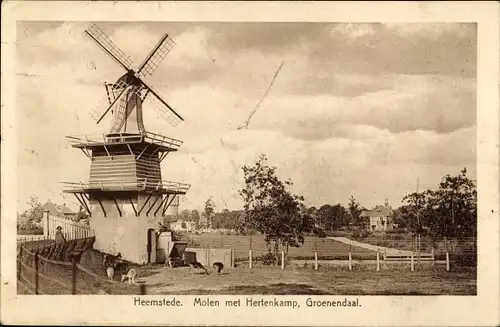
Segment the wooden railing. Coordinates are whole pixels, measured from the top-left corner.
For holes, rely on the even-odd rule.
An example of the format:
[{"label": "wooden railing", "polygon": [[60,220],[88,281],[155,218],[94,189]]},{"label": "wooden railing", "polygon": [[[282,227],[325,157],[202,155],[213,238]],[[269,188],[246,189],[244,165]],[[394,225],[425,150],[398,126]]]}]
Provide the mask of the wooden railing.
[{"label": "wooden railing", "polygon": [[44,212],[44,218],[43,222],[44,230],[44,236],[49,239],[54,239],[55,237],[56,227],[61,226],[63,234],[64,234],[67,240],[82,238],[93,236],[93,232],[89,225],[73,221],[60,217],[50,216],[48,212]]},{"label": "wooden railing", "polygon": [[183,142],[179,140],[171,138],[157,134],[149,132],[145,132],[144,136],[146,141],[147,140],[151,143],[165,146],[168,145],[168,147],[177,149],[181,146]]},{"label": "wooden railing", "polygon": [[145,132],[141,134],[131,135],[125,135],[119,134],[111,136],[104,134],[99,135],[67,136],[66,137],[73,146],[92,146],[114,144],[139,143],[144,141],[161,146],[177,149],[182,145],[182,141],[172,138],[149,132]]},{"label": "wooden railing", "polygon": [[81,182],[77,183],[67,182],[63,182],[65,190],[72,191],[80,190],[85,191],[89,189],[102,190],[147,190],[163,190],[175,192],[184,193],[190,188],[190,184],[175,182],[160,180],[162,181],[151,181],[147,179],[137,178],[139,179],[123,180],[104,179],[98,180],[94,180],[89,183],[85,183]]}]

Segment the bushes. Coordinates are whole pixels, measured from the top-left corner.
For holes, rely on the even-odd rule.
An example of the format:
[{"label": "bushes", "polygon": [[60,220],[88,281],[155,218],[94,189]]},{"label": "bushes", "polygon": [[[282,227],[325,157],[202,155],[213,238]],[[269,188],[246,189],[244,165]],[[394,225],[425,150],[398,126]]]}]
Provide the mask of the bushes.
[{"label": "bushes", "polygon": [[365,229],[361,230],[357,230],[352,233],[352,238],[357,239],[363,239],[369,236],[370,234],[371,233],[367,230],[363,230]]},{"label": "bushes", "polygon": [[43,227],[35,223],[33,223],[29,221],[18,221],[17,224],[17,234],[20,235],[43,235]]},{"label": "bushes", "polygon": [[43,235],[43,228],[39,227],[34,227],[36,228],[28,229],[18,229],[17,232],[18,235]]},{"label": "bushes", "polygon": [[391,246],[391,243],[387,240],[378,240],[373,242],[374,244],[375,245],[383,247],[387,247]]},{"label": "bushes", "polygon": [[[349,259],[349,255],[318,255],[318,260],[347,260]],[[352,256],[352,260],[372,260],[376,259],[376,254],[375,252],[372,254],[353,254]],[[306,260],[314,260],[314,256],[296,256],[290,259],[293,260],[299,260],[297,261]]]},{"label": "bushes", "polygon": [[187,239],[187,247],[190,248],[201,248],[203,247],[201,243],[195,240],[189,239]]},{"label": "bushes", "polygon": [[389,239],[396,240],[404,240],[406,238],[405,235],[399,234],[396,234],[392,235],[387,235]]},{"label": "bushes", "polygon": [[473,252],[465,252],[467,253],[457,254],[453,254],[450,256],[450,260],[456,264],[460,266],[469,267],[475,267],[477,264],[477,253]]},{"label": "bushes", "polygon": [[389,234],[406,234],[409,232],[404,228],[393,228],[395,229],[387,230],[386,233]]},{"label": "bushes", "polygon": [[[256,257],[255,256],[255,261],[260,263],[264,266],[272,266],[281,265],[281,254],[277,255],[277,256],[270,252],[267,253]],[[290,259],[286,254],[285,256],[285,266],[289,264],[290,263]]]},{"label": "bushes", "polygon": [[349,238],[351,236],[351,232],[343,230],[335,230],[331,231],[324,231],[326,232],[326,236],[341,237],[345,237]]},{"label": "bushes", "polygon": [[278,261],[276,257],[273,253],[270,252],[256,257],[255,260],[255,261],[260,262],[264,265],[266,266],[270,266],[271,265],[275,266]]}]

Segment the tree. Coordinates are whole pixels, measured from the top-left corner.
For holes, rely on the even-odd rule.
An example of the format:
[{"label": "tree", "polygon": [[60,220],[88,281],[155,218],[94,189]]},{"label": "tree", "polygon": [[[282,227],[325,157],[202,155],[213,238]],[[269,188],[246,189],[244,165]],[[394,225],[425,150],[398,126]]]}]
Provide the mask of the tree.
[{"label": "tree", "polygon": [[[416,226],[415,231],[419,230],[422,227],[426,227],[435,236],[457,237],[476,236],[477,230],[477,194],[476,187],[473,181],[467,177],[467,170],[464,168],[457,176],[445,175],[442,179],[437,190],[428,190],[418,193],[412,193],[407,195],[403,199],[410,209],[404,216],[411,226]],[[418,215],[417,225],[415,222],[417,213]],[[420,220],[420,226],[418,226],[418,220]]]},{"label": "tree", "polygon": [[186,221],[190,220],[190,211],[186,209],[185,209],[181,211],[179,217],[181,220]]},{"label": "tree", "polygon": [[349,214],[350,222],[351,225],[354,230],[359,232],[362,230],[366,230],[368,224],[367,220],[363,217],[361,217],[361,214],[363,210],[360,205],[352,195],[351,196],[349,200],[348,210]]},{"label": "tree", "polygon": [[319,208],[317,212],[317,218],[322,228],[329,231],[337,230],[344,226],[348,224],[349,220],[348,213],[342,205],[338,204],[334,205],[334,206],[326,204]]},{"label": "tree", "polygon": [[215,205],[213,202],[212,197],[211,197],[207,199],[204,204],[204,208],[203,215],[206,221],[207,225],[208,228],[212,228],[212,218],[215,211]]},{"label": "tree", "polygon": [[268,251],[278,257],[280,247],[288,253],[288,246],[297,247],[304,242],[304,233],[311,232],[319,233],[319,229],[315,227],[313,217],[307,213],[307,209],[303,202],[303,197],[292,193],[287,189],[293,185],[290,180],[283,182],[276,175],[276,167],[267,166],[267,159],[266,155],[261,155],[255,165],[243,166],[245,186],[239,193],[243,200],[245,212],[238,228],[239,230],[254,229],[265,235],[265,240],[268,247]]},{"label": "tree", "polygon": [[190,218],[191,220],[196,222],[198,223],[200,219],[200,214],[198,210],[194,209],[195,210],[192,210],[190,214]]},{"label": "tree", "polygon": [[40,224],[42,220],[43,216],[43,208],[37,197],[32,196],[27,203],[29,205],[29,209],[25,212],[25,216],[28,223],[31,224]]},{"label": "tree", "polygon": [[409,230],[415,233],[421,233],[423,225],[423,220],[422,216],[423,210],[429,202],[429,198],[427,197],[431,194],[427,191],[416,193],[418,192],[411,193],[403,197],[403,201],[407,203],[405,215],[406,219],[406,225]]},{"label": "tree", "polygon": [[409,219],[410,215],[411,207],[408,205],[403,205],[398,208],[394,210],[393,211],[391,215],[392,221],[396,224],[397,224],[399,228],[404,228],[411,229],[411,219]]}]

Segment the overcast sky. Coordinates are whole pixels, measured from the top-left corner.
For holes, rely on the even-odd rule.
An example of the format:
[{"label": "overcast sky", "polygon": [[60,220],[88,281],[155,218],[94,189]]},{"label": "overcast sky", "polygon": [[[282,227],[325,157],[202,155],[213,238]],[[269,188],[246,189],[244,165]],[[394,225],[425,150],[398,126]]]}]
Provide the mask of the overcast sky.
[{"label": "overcast sky", "polygon": [[[476,24],[397,24],[241,23],[98,23],[101,27],[137,66],[166,31],[178,44],[148,81],[186,120],[174,129],[153,108],[143,107],[146,130],[183,140],[184,144],[178,152],[167,156],[162,165],[164,179],[193,184],[188,193],[181,201],[181,209],[201,209],[204,201],[212,195],[218,209],[240,209],[242,204],[237,192],[243,185],[242,165],[254,162],[260,153],[265,153],[282,178],[290,178],[294,183],[293,191],[304,196],[307,205],[346,204],[351,194],[366,208],[383,203],[386,196],[394,207],[399,206],[404,195],[415,190],[418,177],[421,189],[435,187],[444,174],[456,174],[465,166],[474,180],[476,172]],[[18,201],[21,208],[32,194],[44,202],[48,199],[77,208],[75,197],[62,194],[61,181],[88,181],[90,161],[80,150],[71,148],[64,136],[108,132],[110,118],[97,125],[88,114],[105,93],[103,82],[113,82],[123,73],[122,69],[82,33],[89,23],[30,22],[17,24],[17,57]],[[268,87],[277,69],[283,61],[283,66],[272,88],[245,130],[237,130],[245,122]]]}]

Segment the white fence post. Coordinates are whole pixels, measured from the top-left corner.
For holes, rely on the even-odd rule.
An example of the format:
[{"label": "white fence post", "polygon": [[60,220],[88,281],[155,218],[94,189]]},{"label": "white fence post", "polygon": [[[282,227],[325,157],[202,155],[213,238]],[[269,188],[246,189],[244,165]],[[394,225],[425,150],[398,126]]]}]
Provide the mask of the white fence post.
[{"label": "white fence post", "polygon": [[446,252],[446,271],[450,271],[450,265],[449,254],[450,253]]},{"label": "white fence post", "polygon": [[281,269],[284,270],[285,263],[284,258],[284,251],[281,251]]},{"label": "white fence post", "polygon": [[316,250],[314,254],[315,254],[315,270],[318,270],[318,256]]},{"label": "white fence post", "polygon": [[48,238],[49,236],[49,211],[44,211],[43,214],[43,222],[44,236]]},{"label": "white fence post", "polygon": [[413,250],[411,253],[411,271],[414,271],[414,259]]},{"label": "white fence post", "polygon": [[376,265],[377,263],[376,267],[376,271],[380,271],[380,253],[381,252],[377,251],[377,258]]},{"label": "white fence post", "polygon": [[252,251],[250,248],[249,253],[249,268],[252,268],[253,259],[252,256]]},{"label": "white fence post", "polygon": [[352,254],[353,253],[349,252],[349,271],[353,270],[352,269]]}]

